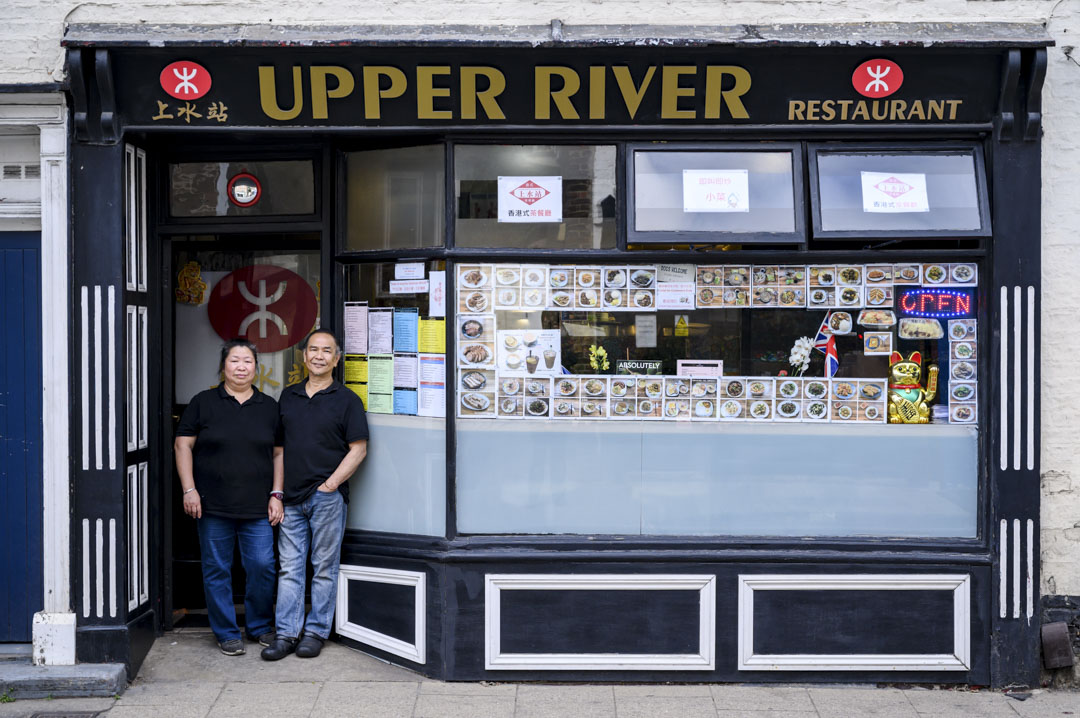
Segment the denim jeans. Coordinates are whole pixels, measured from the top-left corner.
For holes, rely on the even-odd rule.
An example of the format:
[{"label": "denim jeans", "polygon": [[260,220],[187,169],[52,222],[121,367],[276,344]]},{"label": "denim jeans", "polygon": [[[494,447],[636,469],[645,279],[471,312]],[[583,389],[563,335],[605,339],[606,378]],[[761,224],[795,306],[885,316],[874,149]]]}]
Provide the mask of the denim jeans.
[{"label": "denim jeans", "polygon": [[273,530],[266,518],[254,519],[234,519],[205,514],[197,521],[200,543],[202,572],[210,625],[218,642],[242,638],[238,627],[233,600],[232,568],[237,540],[239,541],[242,565],[246,574],[245,604],[247,633],[257,636],[273,630],[274,555],[273,550]]},{"label": "denim jeans", "polygon": [[[303,631],[324,639],[328,638],[332,625],[336,602],[341,547],[346,519],[346,506],[340,491],[326,492],[315,491],[309,498],[299,504],[285,506],[278,541],[280,565],[276,611],[277,633],[283,636],[297,639]],[[309,549],[314,572],[311,590],[311,609],[305,618],[305,572]]]}]

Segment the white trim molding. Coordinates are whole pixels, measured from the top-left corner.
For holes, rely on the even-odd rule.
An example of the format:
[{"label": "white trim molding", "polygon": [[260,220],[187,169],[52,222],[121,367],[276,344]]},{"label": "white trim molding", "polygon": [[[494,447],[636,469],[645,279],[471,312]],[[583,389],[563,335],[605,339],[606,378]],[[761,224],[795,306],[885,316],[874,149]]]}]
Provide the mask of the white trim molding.
[{"label": "white trim molding", "polygon": [[[342,564],[340,568],[335,623],[337,632],[341,635],[419,664],[426,663],[426,575],[421,572]],[[414,643],[411,644],[351,621],[348,612],[348,585],[351,580],[414,587]]]},{"label": "white trim molding", "polygon": [[[739,575],[738,602],[738,669],[752,671],[966,671],[971,669],[970,623],[971,619],[971,577],[967,574],[864,574],[842,575],[807,574]],[[754,597],[756,591],[861,591],[951,591],[953,599],[953,652],[949,654],[754,654]]]},{"label": "white trim molding", "polygon": [[[564,670],[587,671],[616,670],[677,670],[706,671],[715,669],[716,575],[656,574],[490,574],[485,576],[485,670]],[[571,653],[545,654],[503,653],[501,647],[501,592],[515,590],[550,591],[589,590],[612,591],[697,591],[699,599],[699,652],[687,654],[651,654]]]}]

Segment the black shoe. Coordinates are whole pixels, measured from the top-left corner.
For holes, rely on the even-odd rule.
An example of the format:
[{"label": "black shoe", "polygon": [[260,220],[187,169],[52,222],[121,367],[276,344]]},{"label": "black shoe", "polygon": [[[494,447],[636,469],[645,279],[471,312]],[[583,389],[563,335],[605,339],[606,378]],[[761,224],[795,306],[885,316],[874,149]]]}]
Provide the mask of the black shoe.
[{"label": "black shoe", "polygon": [[279,635],[277,635],[269,646],[263,649],[260,654],[263,660],[274,661],[279,660],[296,651],[297,643],[297,639]]},{"label": "black shoe", "polygon": [[306,658],[310,658],[317,657],[320,653],[324,643],[324,639],[309,633],[304,633],[301,638],[299,644],[295,650],[297,657]]},{"label": "black shoe", "polygon": [[245,634],[248,641],[257,642],[262,646],[267,647],[271,645],[277,635],[272,631],[267,631],[256,636],[249,633]]},{"label": "black shoe", "polygon": [[220,642],[219,643],[219,648],[224,655],[231,656],[245,655],[245,649],[243,643],[240,639],[232,639]]}]

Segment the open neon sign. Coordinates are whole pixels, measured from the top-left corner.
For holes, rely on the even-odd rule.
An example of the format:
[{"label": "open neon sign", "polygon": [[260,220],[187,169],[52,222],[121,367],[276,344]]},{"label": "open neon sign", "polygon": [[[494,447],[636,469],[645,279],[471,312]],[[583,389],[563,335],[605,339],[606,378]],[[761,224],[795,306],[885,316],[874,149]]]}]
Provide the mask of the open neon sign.
[{"label": "open neon sign", "polygon": [[920,287],[906,290],[900,295],[898,304],[902,314],[912,316],[949,319],[947,318],[969,317],[974,315],[974,307],[973,292],[953,289]]}]

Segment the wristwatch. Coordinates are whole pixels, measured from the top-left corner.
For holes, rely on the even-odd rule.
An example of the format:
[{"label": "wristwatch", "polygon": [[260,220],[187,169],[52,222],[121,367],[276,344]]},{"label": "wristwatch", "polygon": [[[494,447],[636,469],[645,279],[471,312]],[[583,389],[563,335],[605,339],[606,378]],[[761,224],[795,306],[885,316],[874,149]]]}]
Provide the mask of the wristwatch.
[{"label": "wristwatch", "polygon": [[284,495],[283,491],[271,491],[269,495],[272,498],[276,498],[283,501]]}]

